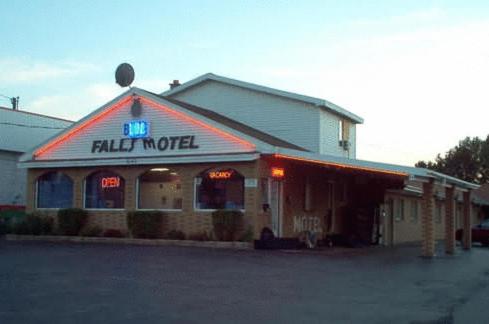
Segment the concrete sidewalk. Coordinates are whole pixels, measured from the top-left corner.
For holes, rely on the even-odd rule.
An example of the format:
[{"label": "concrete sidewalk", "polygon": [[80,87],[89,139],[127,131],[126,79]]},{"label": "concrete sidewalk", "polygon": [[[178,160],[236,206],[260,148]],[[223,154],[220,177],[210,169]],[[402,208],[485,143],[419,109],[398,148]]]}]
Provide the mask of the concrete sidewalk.
[{"label": "concrete sidewalk", "polygon": [[419,258],[419,247],[384,248],[362,249],[330,254],[277,251],[222,250],[202,248],[80,244],[66,243],[16,242],[0,241],[0,323],[217,323],[486,323],[489,304],[485,291],[489,285],[489,249],[476,247],[469,252],[458,250],[456,256],[442,256],[431,259]]}]

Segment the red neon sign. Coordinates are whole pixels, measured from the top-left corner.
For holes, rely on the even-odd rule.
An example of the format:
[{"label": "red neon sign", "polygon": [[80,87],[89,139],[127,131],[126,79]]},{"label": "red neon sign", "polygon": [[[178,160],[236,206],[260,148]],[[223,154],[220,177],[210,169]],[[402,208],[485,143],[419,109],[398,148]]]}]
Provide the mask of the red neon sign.
[{"label": "red neon sign", "polygon": [[232,176],[233,172],[234,171],[213,171],[209,172],[209,178],[212,179],[228,179]]},{"label": "red neon sign", "polygon": [[101,181],[102,188],[115,188],[120,186],[120,178],[118,177],[103,177]]},{"label": "red neon sign", "polygon": [[285,174],[285,172],[284,168],[274,167],[272,167],[271,170],[271,176],[275,178],[284,178]]}]

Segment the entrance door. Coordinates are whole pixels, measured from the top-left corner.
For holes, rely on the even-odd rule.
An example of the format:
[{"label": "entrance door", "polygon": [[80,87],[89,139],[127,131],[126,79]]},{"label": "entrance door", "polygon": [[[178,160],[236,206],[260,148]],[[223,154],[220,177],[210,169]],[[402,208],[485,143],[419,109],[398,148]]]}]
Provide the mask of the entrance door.
[{"label": "entrance door", "polygon": [[272,217],[271,215],[272,230],[277,238],[282,236],[282,220],[283,206],[282,208],[283,200],[283,185],[281,181],[271,179],[270,184],[271,185],[270,192],[270,205],[271,211]]}]

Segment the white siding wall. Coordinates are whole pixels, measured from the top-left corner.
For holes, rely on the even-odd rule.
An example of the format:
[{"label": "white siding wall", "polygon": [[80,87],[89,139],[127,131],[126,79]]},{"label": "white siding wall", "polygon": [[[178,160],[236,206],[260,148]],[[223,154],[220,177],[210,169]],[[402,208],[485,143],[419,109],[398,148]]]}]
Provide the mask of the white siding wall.
[{"label": "white siding wall", "polygon": [[348,151],[344,150],[339,144],[339,123],[340,117],[334,114],[324,110],[320,110],[320,152],[318,153],[351,158],[356,158],[356,126],[352,123],[348,123],[350,126],[349,136],[350,148]]},{"label": "white siding wall", "polygon": [[[106,115],[56,146],[39,156],[38,160],[88,159],[93,158],[114,158],[156,156],[227,153],[236,152],[247,152],[255,150],[235,140],[219,134],[212,130],[183,119],[163,109],[144,104],[141,116],[136,118],[132,117],[130,113],[130,104],[128,103]],[[147,149],[145,150],[141,139],[137,139],[132,152],[92,152],[93,141],[114,140],[115,148],[119,148],[119,141],[124,138],[123,133],[123,124],[134,119],[141,120],[146,120],[150,122],[150,136],[154,139],[156,145],[160,137],[181,136],[195,136],[194,144],[200,147],[196,149],[168,150]],[[130,146],[130,140],[126,139],[124,146],[127,150]]]},{"label": "white siding wall", "polygon": [[0,205],[25,205],[25,199],[27,176],[26,169],[21,169],[17,168],[17,161],[21,154],[19,153],[4,151],[0,151]]},{"label": "white siding wall", "polygon": [[319,114],[319,109],[312,105],[284,98],[258,92],[213,81],[208,81],[180,93],[174,94],[174,98],[212,110],[267,133],[317,153],[320,145]]}]

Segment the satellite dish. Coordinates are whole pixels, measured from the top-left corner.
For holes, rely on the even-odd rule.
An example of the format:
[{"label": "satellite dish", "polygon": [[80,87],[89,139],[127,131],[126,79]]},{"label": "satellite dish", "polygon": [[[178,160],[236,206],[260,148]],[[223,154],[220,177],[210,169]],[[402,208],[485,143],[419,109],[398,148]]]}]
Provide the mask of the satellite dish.
[{"label": "satellite dish", "polygon": [[131,84],[134,80],[135,73],[133,68],[130,64],[126,63],[121,63],[117,68],[115,73],[116,83],[120,85],[122,87],[126,87],[131,85]]}]

